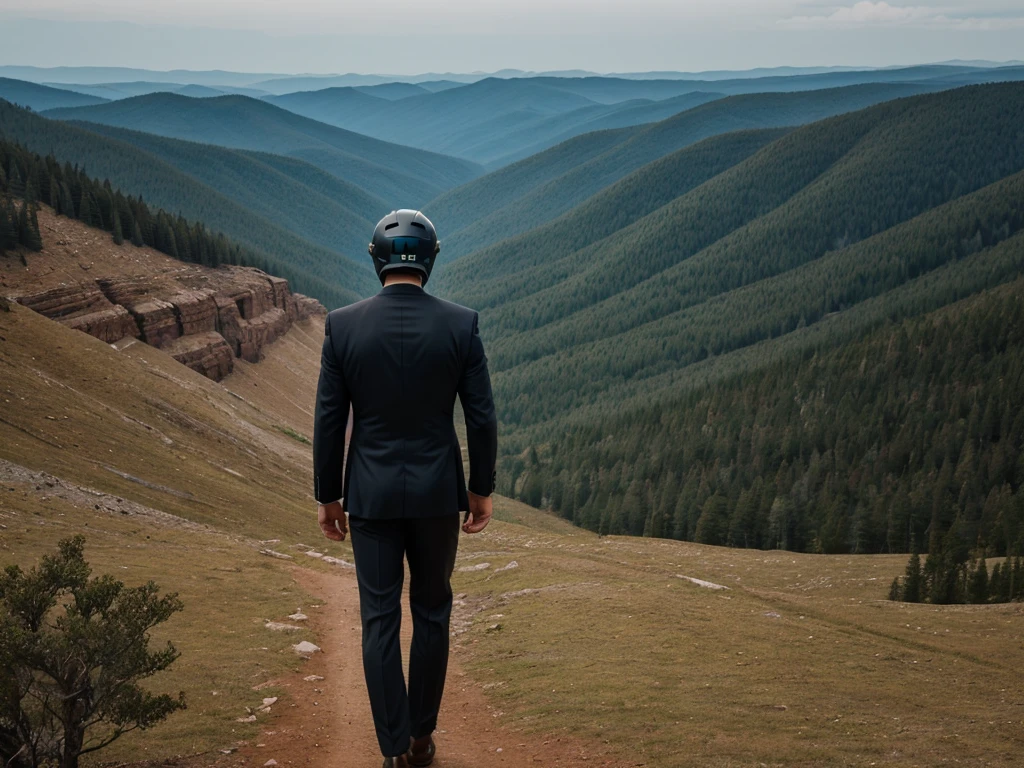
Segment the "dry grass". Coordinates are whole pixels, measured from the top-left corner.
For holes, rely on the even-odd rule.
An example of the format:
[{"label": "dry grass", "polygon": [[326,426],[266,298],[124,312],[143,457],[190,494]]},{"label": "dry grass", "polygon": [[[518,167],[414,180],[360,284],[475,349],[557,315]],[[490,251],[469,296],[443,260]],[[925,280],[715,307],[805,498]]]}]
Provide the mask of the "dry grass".
[{"label": "dry grass", "polygon": [[[473,675],[490,690],[507,718],[530,731],[565,731],[615,747],[641,764],[674,766],[843,765],[1019,765],[1024,748],[1024,606],[944,607],[899,605],[884,600],[891,577],[903,569],[904,557],[833,557],[722,549],[666,541],[560,535],[498,523],[488,538],[463,547],[464,562],[492,562],[490,570],[458,573],[458,588],[470,594],[463,612],[475,612],[472,628],[463,638]],[[692,576],[729,587],[713,591],[677,577]],[[492,572],[514,558],[520,567],[499,573]]]}]

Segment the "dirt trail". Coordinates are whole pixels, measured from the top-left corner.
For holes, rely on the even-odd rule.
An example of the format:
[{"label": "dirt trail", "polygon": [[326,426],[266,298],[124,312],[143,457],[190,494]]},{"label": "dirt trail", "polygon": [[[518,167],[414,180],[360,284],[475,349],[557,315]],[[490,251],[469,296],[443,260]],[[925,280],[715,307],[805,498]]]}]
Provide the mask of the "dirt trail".
[{"label": "dirt trail", "polygon": [[[253,743],[239,750],[247,764],[260,766],[272,758],[281,766],[308,766],[312,768],[377,768],[382,762],[374,733],[361,664],[360,627],[356,581],[352,571],[323,572],[295,566],[292,573],[300,585],[324,605],[305,611],[322,651],[303,664],[302,672],[277,682],[287,691],[274,709],[274,717]],[[438,746],[437,768],[556,766],[571,768],[578,766],[622,766],[594,746],[582,744],[564,736],[539,737],[499,724],[494,709],[488,706],[480,690],[462,671],[457,652],[452,653],[436,738]],[[406,595],[403,622],[403,658],[407,660],[411,626]],[[304,681],[307,675],[323,675],[322,681]]]}]

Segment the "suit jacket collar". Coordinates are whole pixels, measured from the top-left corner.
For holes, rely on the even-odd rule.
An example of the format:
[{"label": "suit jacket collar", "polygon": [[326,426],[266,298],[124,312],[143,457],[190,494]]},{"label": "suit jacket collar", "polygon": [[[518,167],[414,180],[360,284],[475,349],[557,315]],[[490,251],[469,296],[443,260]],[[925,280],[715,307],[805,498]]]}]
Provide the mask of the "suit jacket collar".
[{"label": "suit jacket collar", "polygon": [[401,294],[412,295],[421,294],[425,292],[422,287],[409,283],[393,283],[381,288],[379,295],[384,295]]}]

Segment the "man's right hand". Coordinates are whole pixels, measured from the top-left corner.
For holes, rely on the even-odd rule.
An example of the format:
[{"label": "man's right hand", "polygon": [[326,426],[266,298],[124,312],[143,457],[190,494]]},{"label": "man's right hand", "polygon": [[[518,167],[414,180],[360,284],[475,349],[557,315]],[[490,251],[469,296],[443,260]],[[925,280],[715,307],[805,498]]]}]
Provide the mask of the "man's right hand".
[{"label": "man's right hand", "polygon": [[492,496],[480,496],[468,491],[469,507],[469,513],[466,520],[462,526],[463,533],[474,534],[483,531],[491,519],[493,510]]}]

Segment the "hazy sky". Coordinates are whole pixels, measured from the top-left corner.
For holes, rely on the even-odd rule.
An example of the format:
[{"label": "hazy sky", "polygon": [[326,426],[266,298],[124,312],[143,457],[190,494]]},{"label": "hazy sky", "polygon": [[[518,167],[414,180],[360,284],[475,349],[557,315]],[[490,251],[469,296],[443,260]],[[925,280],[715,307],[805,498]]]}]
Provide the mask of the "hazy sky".
[{"label": "hazy sky", "polygon": [[668,69],[688,71],[786,65],[890,65],[954,59],[1024,59],[1024,0],[948,0],[829,2],[818,0],[375,0],[59,0],[0,0],[0,64],[133,66],[154,69],[225,69],[260,72],[380,72],[409,74],[430,71],[491,71],[505,67],[533,70],[582,68],[602,72]]}]

